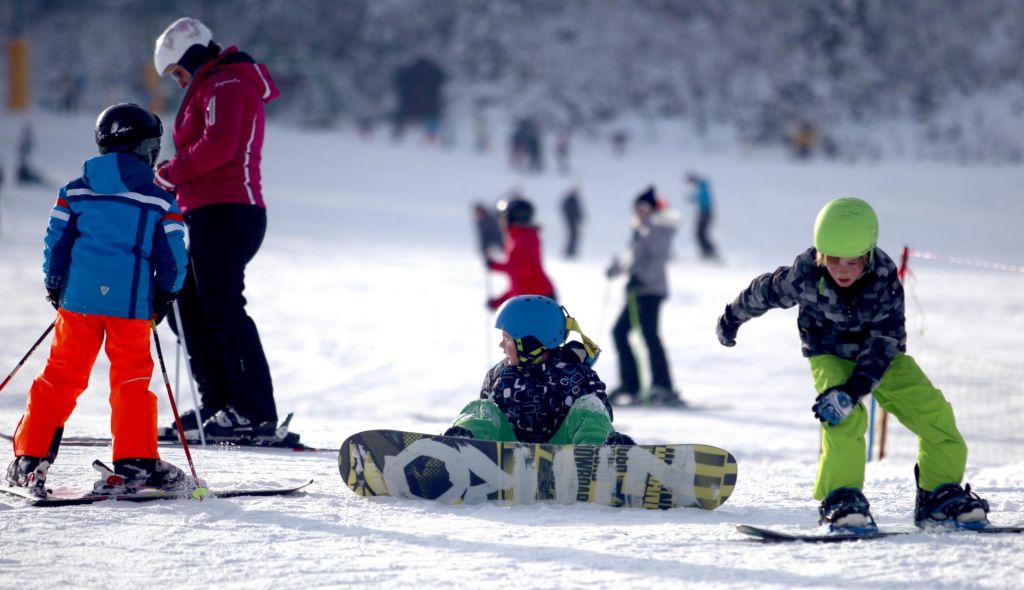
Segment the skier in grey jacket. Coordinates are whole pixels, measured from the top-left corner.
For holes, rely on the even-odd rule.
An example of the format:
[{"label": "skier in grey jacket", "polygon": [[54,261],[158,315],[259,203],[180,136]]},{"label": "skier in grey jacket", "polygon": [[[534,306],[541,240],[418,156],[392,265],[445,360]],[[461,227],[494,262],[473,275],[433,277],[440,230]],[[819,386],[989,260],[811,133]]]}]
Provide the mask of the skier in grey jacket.
[{"label": "skier in grey jacket", "polygon": [[[629,278],[626,287],[626,303],[613,329],[613,335],[618,354],[621,384],[608,396],[615,404],[642,403],[653,405],[677,406],[686,405],[673,388],[667,357],[658,332],[661,305],[668,295],[667,265],[672,241],[679,223],[677,218],[656,195],[655,189],[651,185],[634,200],[634,229],[627,262],[623,265],[615,259],[607,273],[610,278],[626,272]],[[628,341],[629,332],[639,326],[649,354],[651,385],[646,394],[642,393],[637,361]]]}]

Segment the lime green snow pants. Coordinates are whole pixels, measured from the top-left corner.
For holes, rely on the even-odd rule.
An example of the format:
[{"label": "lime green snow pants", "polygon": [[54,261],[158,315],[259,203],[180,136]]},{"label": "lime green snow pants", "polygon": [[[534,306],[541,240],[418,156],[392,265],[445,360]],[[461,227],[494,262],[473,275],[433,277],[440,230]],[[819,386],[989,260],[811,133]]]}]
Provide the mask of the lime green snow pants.
[{"label": "lime green snow pants", "polygon": [[[576,400],[558,429],[547,443],[552,444],[602,445],[613,428],[609,415],[603,403],[594,395],[586,395]],[[452,424],[469,429],[476,439],[512,442],[517,440],[512,425],[495,403],[489,400],[477,399],[465,406]]]},{"label": "lime green snow pants", "polygon": [[[961,483],[966,464],[967,447],[956,426],[952,407],[910,356],[900,353],[890,365],[873,394],[878,404],[918,437],[918,463],[920,470],[920,487],[930,491],[945,483]],[[868,426],[868,416],[863,404],[859,404],[845,420],[834,426],[823,424],[821,431],[821,453],[814,493],[814,499],[822,500],[833,490],[844,487],[863,489],[866,460],[865,434]],[[844,384],[854,369],[854,362],[831,355],[809,357],[815,388],[819,393],[831,387]]]}]

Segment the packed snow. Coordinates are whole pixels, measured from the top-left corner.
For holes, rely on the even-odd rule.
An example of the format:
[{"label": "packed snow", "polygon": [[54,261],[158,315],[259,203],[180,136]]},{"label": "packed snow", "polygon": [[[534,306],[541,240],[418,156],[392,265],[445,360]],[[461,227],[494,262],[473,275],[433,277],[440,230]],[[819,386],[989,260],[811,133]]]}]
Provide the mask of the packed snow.
[{"label": "packed snow", "polygon": [[[920,534],[840,545],[762,545],[735,531],[741,523],[809,532],[817,529],[817,503],[810,497],[818,453],[818,424],[809,410],[814,393],[795,327],[795,310],[775,311],[742,327],[734,350],[719,346],[713,328],[721,309],[756,275],[788,263],[808,245],[815,213],[830,198],[851,195],[868,199],[880,214],[882,247],[897,259],[903,246],[967,260],[1021,265],[1024,168],[969,167],[896,161],[869,165],[797,162],[773,152],[706,151],[675,127],[641,131],[625,157],[615,158],[604,141],[575,142],[572,174],[517,175],[508,169],[504,152],[474,153],[467,139],[447,150],[412,137],[400,144],[342,129],[315,133],[271,125],[262,163],[270,218],[267,239],[247,274],[246,294],[272,368],[279,412],[296,414],[291,426],[307,444],[335,450],[349,434],[376,427],[440,433],[465,403],[476,397],[486,368],[500,358],[499,337],[483,301],[506,286],[501,275],[485,276],[469,215],[472,200],[494,201],[516,185],[538,204],[547,266],[564,304],[606,351],[596,368],[611,388],[618,383],[610,327],[622,303],[623,283],[606,281],[603,269],[628,241],[631,198],[652,181],[683,219],[670,272],[672,294],[664,310],[662,329],[676,383],[694,410],[618,408],[615,426],[643,443],[706,443],[730,450],[738,460],[739,476],[734,494],[721,509],[628,510],[589,506],[452,506],[423,501],[359,497],[346,488],[337,472],[337,454],[193,447],[196,468],[213,489],[317,480],[301,495],[40,509],[0,497],[0,586],[74,587],[133,586],[247,588],[307,587],[546,588],[700,587],[705,588],[1017,588],[1021,584],[1024,535]],[[913,284],[908,290],[909,347],[939,387],[948,390],[972,450],[966,479],[992,504],[991,520],[999,524],[1024,525],[1024,442],[1020,437],[1023,370],[1018,357],[1024,325],[1024,274],[912,258]],[[5,377],[54,317],[41,282],[42,236],[58,185],[77,175],[82,161],[94,154],[91,117],[34,114],[35,162],[53,186],[13,186],[12,152],[22,119],[0,119],[6,182],[0,190],[0,371]],[[865,490],[881,528],[912,530],[914,441],[893,424],[886,459],[869,463]],[[720,265],[699,262],[682,174],[692,169],[709,175],[718,207],[712,235],[725,259]],[[108,436],[107,367],[103,354],[67,428],[66,436]],[[48,480],[57,490],[87,490],[94,479],[92,459],[110,460],[108,449],[64,446]],[[580,260],[565,260],[558,200],[572,181],[580,183],[587,213]],[[48,339],[0,393],[0,432],[14,432],[31,380],[45,364]],[[170,330],[160,326],[164,354],[182,409],[192,406]],[[162,425],[172,421],[159,369],[150,387],[160,400]],[[167,448],[162,456],[186,469],[183,451]]]}]

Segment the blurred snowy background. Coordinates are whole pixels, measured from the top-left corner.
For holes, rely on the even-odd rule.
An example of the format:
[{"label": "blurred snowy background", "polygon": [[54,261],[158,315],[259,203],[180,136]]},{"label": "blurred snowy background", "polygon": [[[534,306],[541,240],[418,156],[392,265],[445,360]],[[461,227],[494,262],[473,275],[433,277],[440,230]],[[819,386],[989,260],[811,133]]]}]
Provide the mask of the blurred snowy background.
[{"label": "blurred snowy background", "polygon": [[189,14],[208,24],[223,47],[234,43],[269,65],[285,98],[270,105],[271,116],[318,128],[359,124],[365,129],[389,125],[398,106],[394,90],[397,71],[425,59],[443,76],[441,110],[446,142],[471,141],[455,134],[456,122],[474,121],[479,126],[526,118],[536,120],[546,136],[609,136],[619,133],[639,141],[637,129],[655,130],[657,122],[671,120],[684,126],[676,142],[703,149],[789,145],[802,126],[813,130],[815,151],[849,161],[897,156],[958,161],[1021,162],[1024,152],[1024,4],[1015,0],[962,1],[958,0],[774,0],[735,2],[712,0],[644,0],[603,2],[588,0],[362,0],[168,1],[90,0],[4,0],[0,44],[19,36],[29,39],[32,101],[41,108],[96,112],[111,102],[128,99],[172,109],[179,95],[170,81],[150,80],[152,41],[173,19]]},{"label": "blurred snowy background", "polygon": [[[554,588],[691,587],[714,588],[1020,588],[1022,536],[917,535],[840,547],[755,545],[734,531],[738,522],[813,531],[818,515],[811,495],[819,428],[809,409],[814,394],[795,328],[795,310],[775,312],[743,327],[735,350],[718,346],[713,323],[724,305],[757,274],[787,263],[809,244],[815,212],[833,196],[856,195],[871,201],[882,219],[880,246],[897,258],[904,245],[941,259],[912,258],[907,286],[908,346],[953,405],[971,452],[966,479],[993,504],[992,521],[1021,525],[1024,493],[1024,370],[1021,363],[1024,187],[1024,3],[1012,1],[583,1],[579,0],[254,2],[0,0],[1,90],[10,102],[13,57],[25,55],[28,105],[0,114],[0,119],[0,376],[5,376],[53,317],[40,278],[42,235],[57,186],[79,173],[81,162],[93,154],[92,121],[108,103],[130,100],[159,109],[168,125],[182,92],[152,72],[152,41],[168,23],[185,14],[203,19],[223,45],[236,44],[267,64],[283,92],[271,105],[263,167],[269,214],[268,240],[248,271],[246,297],[262,333],[282,410],[296,412],[292,426],[309,444],[332,448],[357,430],[387,427],[438,433],[477,391],[485,368],[501,356],[484,298],[504,285],[503,277],[484,278],[468,207],[519,188],[537,203],[548,268],[564,302],[605,350],[598,371],[614,387],[618,378],[609,327],[622,303],[622,283],[608,283],[602,271],[628,241],[630,201],[652,181],[683,219],[669,271],[673,288],[663,314],[663,334],[678,387],[702,411],[621,408],[615,425],[644,442],[702,442],[730,449],[740,464],[734,496],[719,510],[626,511],[582,506],[462,506],[357,497],[342,485],[333,453],[297,455],[216,448],[194,449],[197,468],[215,486],[317,478],[307,494],[289,499],[234,499],[43,510],[0,502],[0,579],[81,589],[119,584],[235,588],[325,587]],[[911,529],[915,442],[898,424],[890,424],[887,458],[869,463],[865,491],[883,528]],[[712,235],[724,256],[721,265],[700,261],[692,238],[693,208],[681,175],[696,169],[711,179],[717,206]],[[68,435],[105,436],[109,431],[106,361],[102,354],[68,428]],[[588,214],[579,259],[564,259],[558,200],[572,183],[580,187]],[[397,142],[393,124],[400,102],[395,81],[432,80],[439,95]],[[95,477],[88,464],[108,450],[66,446],[50,474],[56,488],[84,490]],[[14,431],[30,382],[45,363],[45,344],[0,394],[0,433]],[[515,130],[528,149],[512,168],[506,145]],[[160,327],[172,376],[180,361],[171,334]],[[158,373],[150,387],[160,398],[161,424],[170,414]],[[15,182],[22,162],[39,182]],[[166,449],[165,458],[184,466],[180,449]],[[173,377],[187,409],[188,387]]]}]

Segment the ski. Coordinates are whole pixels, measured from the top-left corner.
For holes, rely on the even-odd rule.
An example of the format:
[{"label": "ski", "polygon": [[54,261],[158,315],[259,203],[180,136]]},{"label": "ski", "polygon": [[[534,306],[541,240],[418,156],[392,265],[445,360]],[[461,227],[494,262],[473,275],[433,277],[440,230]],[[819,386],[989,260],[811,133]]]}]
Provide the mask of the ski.
[{"label": "ski", "polygon": [[991,525],[978,529],[964,528],[936,529],[905,531],[887,531],[881,530],[870,533],[791,533],[765,528],[748,525],[737,525],[737,531],[765,542],[790,542],[829,543],[877,539],[889,537],[935,532],[968,532],[986,534],[1024,533],[1024,526],[1007,526]]},{"label": "ski", "polygon": [[[224,438],[206,437],[206,446],[215,448],[246,449],[280,449],[298,452],[336,452],[333,448],[329,449],[313,447],[300,442],[300,435],[287,430],[293,414],[289,413],[279,426],[273,438],[250,439],[242,438]],[[86,437],[64,436],[61,440],[61,445],[92,447],[109,447],[112,443],[111,439],[106,437]],[[158,429],[158,447],[181,447],[177,428],[162,428]],[[201,442],[198,436],[198,430],[186,430],[187,443],[192,447],[201,448]],[[13,441],[13,436],[6,433],[0,433],[0,439]]]},{"label": "ski", "polygon": [[[282,450],[296,452],[307,452],[318,453],[327,452],[334,453],[337,449],[313,447],[292,440],[250,441],[212,441],[208,439],[205,447],[196,439],[189,438],[188,443],[192,449],[201,448],[206,448],[240,450]],[[61,446],[86,447],[110,447],[112,443],[111,439],[106,437],[66,436],[61,439]],[[181,447],[180,442],[175,435],[174,440],[158,439],[158,447],[165,448]],[[0,432],[0,438],[9,441],[13,441],[12,435]]]},{"label": "ski", "polygon": [[[40,498],[24,488],[4,486],[0,486],[0,492],[21,498],[30,506],[39,507],[55,507],[92,504],[106,501],[121,502],[143,502],[159,500],[175,500],[192,498],[190,489],[173,491],[145,490],[128,494],[102,495],[89,493],[83,494],[49,492],[45,498]],[[246,496],[267,496],[288,495],[299,491],[312,484],[314,480],[309,479],[301,483],[289,486],[260,488],[256,487],[226,490],[210,490],[206,498],[228,498]]]}]

